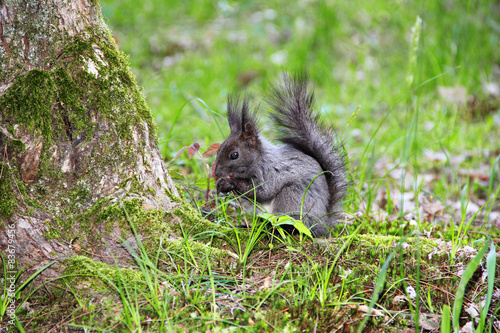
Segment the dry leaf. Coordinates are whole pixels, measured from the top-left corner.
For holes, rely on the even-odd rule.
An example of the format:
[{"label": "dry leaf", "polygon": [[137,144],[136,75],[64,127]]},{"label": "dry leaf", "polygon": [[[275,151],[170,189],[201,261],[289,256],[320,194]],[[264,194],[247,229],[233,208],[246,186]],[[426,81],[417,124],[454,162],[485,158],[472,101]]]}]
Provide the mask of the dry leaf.
[{"label": "dry leaf", "polygon": [[411,298],[409,299],[413,299],[416,298],[417,294],[415,290],[412,286],[408,286],[406,289],[406,293],[407,292],[409,297]]},{"label": "dry leaf", "polygon": [[395,304],[403,303],[407,302],[407,298],[404,296],[395,296],[392,302],[392,304],[397,305]]},{"label": "dry leaf", "polygon": [[460,332],[463,333],[474,333],[473,325],[472,322],[468,322],[461,328]]},{"label": "dry leaf", "polygon": [[421,313],[419,316],[419,324],[424,330],[431,331],[435,331],[439,329],[440,325],[441,316],[427,313]]},{"label": "dry leaf", "polygon": [[457,85],[453,87],[449,87],[439,86],[438,88],[438,92],[439,94],[446,102],[454,104],[465,104],[467,100],[467,91],[465,87],[460,85]]},{"label": "dry leaf", "polygon": [[420,204],[424,212],[431,216],[434,216],[438,214],[440,215],[443,214],[445,207],[441,202],[436,200],[431,202],[424,200],[424,202]]},{"label": "dry leaf", "polygon": [[433,151],[425,148],[423,152],[426,159],[433,162],[443,162],[447,161],[447,155],[443,152],[442,151],[436,152]]},{"label": "dry leaf", "polygon": [[468,308],[465,309],[465,313],[466,311],[473,319],[479,316],[479,313],[477,309],[476,308],[475,304],[473,304],[471,303]]},{"label": "dry leaf", "polygon": [[370,314],[369,311],[369,307],[365,305],[358,305],[360,306],[354,305],[348,305],[352,308],[357,308],[358,311],[363,312],[370,315],[375,316],[384,316],[384,315],[380,310],[372,308]]},{"label": "dry leaf", "polygon": [[263,288],[265,289],[269,289],[272,285],[272,278],[271,276],[267,276],[264,280],[263,284]]},{"label": "dry leaf", "polygon": [[487,82],[483,83],[483,89],[485,93],[494,97],[499,97],[500,95],[500,87],[498,83],[494,82]]}]

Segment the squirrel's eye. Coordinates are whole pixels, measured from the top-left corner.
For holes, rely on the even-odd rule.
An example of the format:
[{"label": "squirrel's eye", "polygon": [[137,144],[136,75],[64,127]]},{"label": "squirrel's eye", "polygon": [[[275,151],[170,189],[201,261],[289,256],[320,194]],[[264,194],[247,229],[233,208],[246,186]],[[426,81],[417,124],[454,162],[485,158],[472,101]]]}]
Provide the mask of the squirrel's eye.
[{"label": "squirrel's eye", "polygon": [[238,152],[233,152],[232,154],[231,152],[230,158],[233,160],[237,159],[239,156]]}]

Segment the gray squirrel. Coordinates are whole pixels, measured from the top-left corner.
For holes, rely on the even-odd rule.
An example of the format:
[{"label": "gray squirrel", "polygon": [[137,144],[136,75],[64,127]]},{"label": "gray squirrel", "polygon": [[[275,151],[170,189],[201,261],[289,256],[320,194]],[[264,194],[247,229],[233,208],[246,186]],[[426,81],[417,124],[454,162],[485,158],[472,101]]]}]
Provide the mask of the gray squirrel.
[{"label": "gray squirrel", "polygon": [[251,200],[255,200],[270,213],[275,215],[286,214],[300,220],[302,210],[302,220],[315,238],[328,236],[332,227],[338,222],[342,200],[348,187],[346,165],[342,145],[335,136],[333,129],[323,128],[318,121],[319,116],[314,109],[315,101],[313,92],[308,92],[308,76],[303,73],[295,73],[291,75],[284,73],[282,81],[272,85],[267,101],[271,108],[271,119],[277,127],[278,139],[282,144],[273,144],[259,134],[256,110],[250,110],[247,98],[240,102],[238,97],[229,97],[227,109],[230,134],[218,149],[214,174],[217,180],[216,185],[218,193],[227,193],[233,191]]}]

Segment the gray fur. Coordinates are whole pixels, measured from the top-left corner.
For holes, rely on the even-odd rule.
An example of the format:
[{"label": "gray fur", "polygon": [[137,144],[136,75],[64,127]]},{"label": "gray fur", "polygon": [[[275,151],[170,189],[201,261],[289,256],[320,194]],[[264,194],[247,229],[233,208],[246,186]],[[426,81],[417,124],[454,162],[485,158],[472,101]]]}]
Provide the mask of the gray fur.
[{"label": "gray fur", "polygon": [[[330,229],[336,224],[341,203],[347,187],[345,164],[339,143],[335,144],[333,129],[323,129],[318,122],[318,116],[313,111],[314,99],[313,94],[307,92],[307,77],[301,73],[293,76],[284,75],[283,82],[272,87],[268,101],[273,109],[272,118],[279,130],[279,139],[284,145],[275,145],[259,135],[255,111],[250,111],[246,99],[241,106],[238,99],[230,98],[228,104],[228,116],[231,132],[219,149],[216,163],[215,174],[218,178],[217,189],[218,193],[234,191],[251,199],[255,198],[258,203],[270,209],[272,214],[287,214],[299,220],[302,206],[303,221],[315,237],[327,236]],[[230,158],[236,151],[238,158]]]}]

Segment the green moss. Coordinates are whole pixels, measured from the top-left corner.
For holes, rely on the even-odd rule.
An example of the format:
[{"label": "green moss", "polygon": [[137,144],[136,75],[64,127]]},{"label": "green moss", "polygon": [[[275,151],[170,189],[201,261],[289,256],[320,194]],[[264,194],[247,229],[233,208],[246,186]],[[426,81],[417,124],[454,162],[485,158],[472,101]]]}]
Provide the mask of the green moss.
[{"label": "green moss", "polygon": [[228,257],[228,253],[217,248],[216,247],[208,246],[199,242],[182,239],[176,239],[174,240],[168,240],[163,242],[163,250],[169,253],[174,253],[182,257],[187,258],[192,254],[196,257],[203,257],[207,255],[211,255],[221,259]]},{"label": "green moss", "polygon": [[[246,242],[249,234],[243,229],[240,230],[212,223],[204,218],[188,203],[181,203],[176,209],[175,207],[173,214],[181,218],[183,225],[175,225],[174,230],[177,234],[181,235],[186,232],[189,235],[195,235],[205,233],[206,238],[212,238],[215,234],[216,236],[212,241],[212,246],[217,246],[221,245],[226,241],[233,244],[236,244],[236,237],[235,233],[238,233],[238,236],[241,242]],[[213,231],[214,234],[206,233],[208,231]],[[218,235],[224,235],[223,239]]]},{"label": "green moss", "polygon": [[[182,256],[193,252],[196,256],[209,254],[219,256],[228,256],[225,252],[215,248],[222,243],[225,238],[219,233],[216,234],[215,230],[219,231],[220,228],[206,220],[202,219],[196,211],[191,211],[189,215],[192,219],[186,219],[187,214],[182,214],[180,210],[175,210],[174,215],[180,217],[187,233],[188,241],[182,238],[162,238],[166,235],[183,235],[177,218],[173,218],[171,213],[156,209],[144,209],[140,200],[135,199],[123,201],[122,206],[114,205],[105,208],[100,215],[101,218],[108,219],[111,217],[111,221],[119,221],[124,230],[131,222],[139,234],[144,235],[143,244],[148,253],[156,253],[161,246],[163,250],[177,253]],[[210,245],[205,244],[208,238],[206,237],[200,239],[199,234],[203,232],[208,232],[214,229],[214,233],[210,241]],[[193,219],[198,220],[198,224],[194,224]],[[198,238],[201,242],[193,240]],[[203,222],[203,228],[199,224]]]},{"label": "green moss", "polygon": [[0,175],[1,173],[0,182],[0,216],[6,218],[10,218],[13,214],[14,209],[16,206],[16,200],[12,186],[12,174],[9,166],[5,163],[0,163]]},{"label": "green moss", "polygon": [[[27,199],[28,201],[26,188],[25,184],[16,176],[18,173],[18,166],[16,160],[12,160],[8,163],[0,163],[0,219],[2,228],[5,221],[12,216],[18,206],[18,200],[23,200],[23,207],[27,208],[27,212],[29,215],[32,210],[24,204]],[[7,149],[9,154],[14,154],[15,149],[9,149],[13,146],[12,143],[18,140],[7,140],[6,143]],[[14,147],[20,147],[15,142]]]},{"label": "green moss", "polygon": [[0,104],[3,108],[3,112],[6,116],[11,118],[13,123],[21,123],[25,125],[32,131],[39,131],[46,141],[50,142],[53,135],[56,136],[60,133],[54,131],[54,127],[60,127],[60,119],[56,117],[51,110],[55,102],[56,88],[50,72],[38,69],[34,69],[22,76],[18,76],[10,88],[0,99]]},{"label": "green moss", "polygon": [[[181,214],[181,210],[176,210],[179,217],[190,216],[190,220],[183,219],[184,227],[190,240],[188,244],[184,239],[174,238],[163,238],[167,235],[181,234],[177,219],[173,217],[172,213],[157,209],[145,209],[140,198],[134,198],[111,204],[108,199],[100,199],[92,208],[88,209],[74,220],[67,220],[55,218],[44,235],[48,239],[77,239],[79,244],[84,248],[92,248],[102,243],[101,234],[120,231],[119,236],[124,240],[132,234],[131,223],[139,235],[143,235],[142,242],[148,253],[156,253],[161,246],[165,250],[182,255],[193,253],[197,255],[204,255],[209,254],[217,256],[228,256],[225,252],[214,248],[226,239],[220,232],[223,228],[202,219],[192,208],[189,213]],[[206,245],[207,237],[203,238],[201,243],[192,239],[199,239],[198,233],[214,230],[210,245]],[[197,221],[196,226],[191,227],[193,220]],[[77,222],[77,228],[74,227]],[[95,232],[98,230],[103,232]]]},{"label": "green moss", "polygon": [[60,116],[66,123],[68,139],[72,140],[76,139],[78,135],[85,132],[91,135],[94,131],[95,124],[90,121],[86,108],[83,102],[83,97],[85,96],[85,92],[81,88],[70,76],[66,70],[62,68],[59,68],[54,71],[53,76],[54,82],[57,89],[57,97],[60,108]]},{"label": "green moss", "polygon": [[[354,237],[354,242],[358,242],[362,245],[375,248],[381,248],[385,250],[393,249],[398,243],[402,241],[402,237],[390,235],[370,234],[359,234]],[[422,252],[427,253],[427,254],[434,249],[438,245],[434,239],[424,238],[422,237],[419,239]],[[418,240],[414,237],[410,237],[405,239],[405,242],[411,246]]]},{"label": "green moss", "polygon": [[142,184],[139,181],[137,176],[135,174],[134,176],[130,178],[126,184],[127,187],[130,186],[129,193],[142,193],[144,192],[144,188]]},{"label": "green moss", "polygon": [[[135,126],[142,126],[143,121],[148,125],[149,138],[157,142],[156,131],[152,115],[145,101],[144,97],[138,89],[135,79],[128,66],[128,59],[126,55],[117,49],[111,41],[95,40],[87,41],[78,36],[63,50],[63,55],[73,58],[83,59],[87,66],[87,70],[81,70],[69,67],[65,67],[66,71],[73,74],[74,79],[78,82],[80,87],[87,87],[86,101],[92,109],[99,110],[100,114],[110,118],[116,126],[116,130],[122,139],[131,139],[131,128]],[[99,74],[94,74],[89,70],[93,65]],[[93,45],[97,45],[100,51],[96,52]],[[96,90],[101,93],[88,93]]]},{"label": "green moss", "polygon": [[155,195],[156,193],[155,189],[153,187],[149,186],[148,186],[147,190],[150,194]]},{"label": "green moss", "polygon": [[25,144],[20,140],[13,138],[11,139],[6,139],[5,144],[6,144],[9,155],[18,154],[23,153],[25,150]]},{"label": "green moss", "polygon": [[171,231],[168,225],[164,223],[166,214],[163,210],[155,209],[147,210],[142,207],[142,201],[137,198],[125,200],[120,203],[110,204],[106,206],[92,219],[91,218],[92,224],[100,224],[106,226],[106,232],[109,232],[113,226],[119,225],[122,230],[130,230],[129,220],[131,220],[138,232],[147,232],[148,237],[149,235],[158,233]]},{"label": "green moss", "polygon": [[[74,256],[63,260],[66,267],[64,273],[65,279],[68,283],[75,284],[82,286],[86,286],[91,289],[105,289],[105,286],[110,282],[116,283],[118,281],[125,283],[129,283],[135,281],[143,281],[143,276],[141,272],[130,269],[120,268],[115,267],[102,262],[96,261],[84,256]],[[74,279],[76,275],[79,279]]]},{"label": "green moss", "polygon": [[[184,201],[177,196],[176,196],[170,191],[166,188],[165,189],[165,193],[170,200],[175,203],[181,203]],[[161,183],[159,179],[157,181],[158,185],[161,186]],[[181,193],[183,192],[178,192]]]},{"label": "green moss", "polygon": [[[114,46],[111,41],[95,40],[86,40],[80,36],[75,36],[67,45],[60,56],[62,58],[79,59],[86,63],[88,68],[81,69],[81,61],[59,62],[53,72],[35,69],[17,77],[9,89],[0,99],[2,111],[9,123],[24,124],[29,130],[38,130],[47,142],[64,133],[70,138],[75,138],[84,131],[88,139],[92,137],[95,124],[90,120],[89,115],[95,114],[113,121],[120,138],[129,140],[132,126],[140,126],[146,122],[151,140],[157,141],[153,118],[143,96],[138,89],[133,75],[129,70],[127,57]],[[100,74],[96,75],[89,68],[94,65]]]}]

